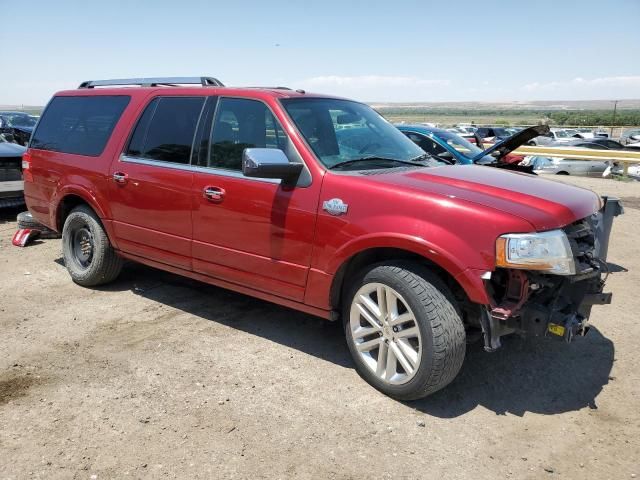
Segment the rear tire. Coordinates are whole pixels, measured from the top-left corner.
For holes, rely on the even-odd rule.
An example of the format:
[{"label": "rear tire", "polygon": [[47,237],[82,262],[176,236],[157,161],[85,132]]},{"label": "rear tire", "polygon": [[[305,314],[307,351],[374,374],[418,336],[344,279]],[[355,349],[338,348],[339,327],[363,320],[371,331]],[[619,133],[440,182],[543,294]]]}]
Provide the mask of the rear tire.
[{"label": "rear tire", "polygon": [[73,209],[66,219],[63,228],[62,240],[65,265],[74,282],[85,287],[97,286],[113,281],[119,274],[122,268],[123,261],[114,250],[98,217],[88,206],[82,205]]},{"label": "rear tire", "polygon": [[[464,361],[466,346],[465,329],[451,291],[436,275],[414,263],[396,262],[373,266],[356,277],[347,296],[343,311],[343,317],[347,342],[358,372],[368,383],[387,395],[400,400],[413,400],[425,397],[445,387],[456,377]],[[377,297],[385,298],[381,304]]]}]

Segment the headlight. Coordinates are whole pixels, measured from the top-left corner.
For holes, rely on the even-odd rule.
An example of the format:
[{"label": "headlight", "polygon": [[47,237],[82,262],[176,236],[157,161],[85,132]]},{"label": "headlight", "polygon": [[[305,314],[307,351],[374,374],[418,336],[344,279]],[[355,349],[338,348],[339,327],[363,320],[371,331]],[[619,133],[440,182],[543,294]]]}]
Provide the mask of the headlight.
[{"label": "headlight", "polygon": [[554,230],[545,232],[525,234],[506,234],[498,238],[496,242],[496,266],[501,267],[534,270],[560,275],[575,275],[575,265],[571,248],[568,240],[564,232],[560,230]]}]

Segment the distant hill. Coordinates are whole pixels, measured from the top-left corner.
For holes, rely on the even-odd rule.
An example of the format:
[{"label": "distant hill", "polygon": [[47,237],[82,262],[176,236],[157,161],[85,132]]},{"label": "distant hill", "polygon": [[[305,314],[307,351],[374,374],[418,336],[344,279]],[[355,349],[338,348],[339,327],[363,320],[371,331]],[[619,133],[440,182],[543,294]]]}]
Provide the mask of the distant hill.
[{"label": "distant hill", "polygon": [[[436,109],[459,110],[502,110],[506,112],[513,110],[550,111],[551,110],[613,110],[613,101],[605,100],[582,100],[580,101],[557,101],[505,102],[417,102],[413,103],[409,102],[368,102],[368,104],[375,108],[415,108]],[[617,109],[640,109],[640,99],[618,100]]]},{"label": "distant hill", "polygon": [[[555,125],[611,125],[613,121],[613,101],[601,100],[584,100],[580,101],[483,102],[367,102],[392,122],[431,122],[443,124],[453,124],[461,122],[474,122],[478,124],[531,125],[543,122]],[[615,125],[622,126],[640,126],[640,99],[631,99],[618,101]],[[9,110],[24,111],[31,114],[40,114],[44,107],[28,105],[0,105],[0,110]]]},{"label": "distant hill", "polygon": [[22,111],[26,113],[33,114],[40,114],[44,108],[44,106],[19,105],[18,105],[0,105],[0,111]]}]

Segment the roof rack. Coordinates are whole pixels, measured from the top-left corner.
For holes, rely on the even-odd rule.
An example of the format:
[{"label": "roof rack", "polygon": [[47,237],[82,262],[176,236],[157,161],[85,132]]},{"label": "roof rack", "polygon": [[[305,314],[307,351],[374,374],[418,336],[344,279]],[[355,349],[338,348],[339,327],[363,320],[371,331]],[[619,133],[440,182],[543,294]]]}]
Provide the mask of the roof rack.
[{"label": "roof rack", "polygon": [[292,90],[290,87],[282,86],[271,87],[267,86],[249,86],[247,87],[239,87],[241,88],[254,89],[258,89],[277,90]]},{"label": "roof rack", "polygon": [[176,86],[188,84],[196,84],[204,87],[209,86],[224,87],[223,83],[217,79],[212,77],[151,77],[149,78],[137,78],[121,79],[101,80],[85,81],[80,84],[78,88],[81,89],[108,86],[138,85],[144,87],[167,86]]}]

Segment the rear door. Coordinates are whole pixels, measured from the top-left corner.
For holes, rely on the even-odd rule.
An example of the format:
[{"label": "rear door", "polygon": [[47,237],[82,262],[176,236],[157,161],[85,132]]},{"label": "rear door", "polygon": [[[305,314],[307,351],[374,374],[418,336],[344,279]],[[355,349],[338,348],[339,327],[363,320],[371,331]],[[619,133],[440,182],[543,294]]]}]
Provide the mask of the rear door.
[{"label": "rear door", "polygon": [[128,253],[186,269],[191,269],[191,197],[193,177],[190,161],[194,136],[205,101],[204,96],[159,96],[150,101],[139,118],[122,155],[113,162],[111,169],[110,198],[113,220],[113,227],[119,248]]},{"label": "rear door", "polygon": [[193,191],[193,267],[195,271],[237,284],[298,301],[302,301],[310,262],[320,182],[312,183],[308,171],[303,172],[303,180],[295,187],[281,187],[280,180],[243,177],[241,169],[242,151],[248,147],[281,148],[291,161],[302,161],[276,117],[265,103],[257,100],[241,98],[220,98],[208,119],[199,145],[198,168],[194,176]]}]

